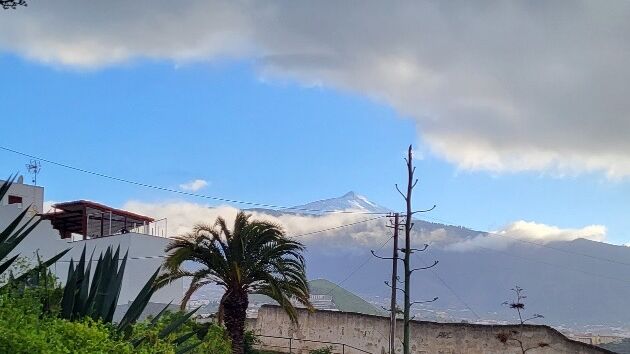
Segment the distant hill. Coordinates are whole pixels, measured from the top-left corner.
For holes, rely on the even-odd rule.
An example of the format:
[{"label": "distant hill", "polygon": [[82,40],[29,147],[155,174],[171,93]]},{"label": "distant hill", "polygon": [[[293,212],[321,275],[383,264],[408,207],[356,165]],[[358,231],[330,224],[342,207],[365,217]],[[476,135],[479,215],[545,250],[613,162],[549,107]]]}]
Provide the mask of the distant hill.
[{"label": "distant hill", "polygon": [[309,281],[310,290],[312,295],[331,295],[338,310],[346,312],[352,312],[375,315],[384,315],[384,311],[380,311],[376,307],[358,296],[343,288],[325,279],[318,279]]}]

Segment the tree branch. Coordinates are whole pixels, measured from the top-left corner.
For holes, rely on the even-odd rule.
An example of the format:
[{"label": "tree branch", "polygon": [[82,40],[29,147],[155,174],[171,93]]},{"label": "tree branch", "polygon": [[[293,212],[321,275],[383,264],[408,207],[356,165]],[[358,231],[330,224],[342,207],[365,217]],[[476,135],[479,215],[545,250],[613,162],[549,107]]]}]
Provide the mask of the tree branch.
[{"label": "tree branch", "polygon": [[407,200],[407,196],[405,194],[404,195],[400,189],[399,190],[398,184],[395,184],[395,187],[396,189],[403,198],[405,200]]},{"label": "tree branch", "polygon": [[414,273],[412,272],[419,270],[424,270],[432,268],[436,266],[439,262],[437,259],[432,265],[425,267],[415,268],[410,271],[410,273]]},{"label": "tree branch", "polygon": [[439,298],[437,297],[435,297],[431,300],[419,301],[411,302],[410,305],[413,306],[415,304],[429,303],[437,301]]},{"label": "tree branch", "polygon": [[433,205],[432,207],[428,209],[422,210],[413,211],[412,214],[419,213],[424,213],[429,212],[435,209],[436,207],[436,205]]},{"label": "tree branch", "polygon": [[370,251],[374,257],[381,259],[387,260],[391,260],[395,258],[391,257],[383,257],[376,254],[374,250],[370,250]]}]

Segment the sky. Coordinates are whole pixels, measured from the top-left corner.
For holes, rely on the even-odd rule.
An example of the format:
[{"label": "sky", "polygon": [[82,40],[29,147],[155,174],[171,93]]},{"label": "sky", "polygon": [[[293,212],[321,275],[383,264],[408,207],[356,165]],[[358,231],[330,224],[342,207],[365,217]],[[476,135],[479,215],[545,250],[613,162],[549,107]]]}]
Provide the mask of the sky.
[{"label": "sky", "polygon": [[[628,198],[630,194],[630,102],[625,95],[630,77],[630,25],[626,20],[630,7],[626,2],[475,2],[398,2],[394,4],[363,2],[358,12],[351,1],[332,8],[316,1],[303,4],[195,1],[179,8],[166,1],[67,2],[30,2],[28,7],[0,11],[0,118],[11,128],[0,131],[0,145],[54,161],[134,181],[227,198],[281,205],[294,205],[341,195],[351,189],[388,208],[402,209],[403,203],[393,184],[405,182],[404,152],[413,143],[419,183],[413,200],[416,209],[438,205],[426,218],[485,231],[501,230],[520,221],[566,230],[597,230],[608,243],[629,243]],[[38,183],[46,187],[46,201],[89,199],[120,207],[134,201],[163,205],[184,199],[195,204],[209,201],[140,188],[43,163]],[[0,150],[0,162],[5,174],[24,171],[28,158]]]}]

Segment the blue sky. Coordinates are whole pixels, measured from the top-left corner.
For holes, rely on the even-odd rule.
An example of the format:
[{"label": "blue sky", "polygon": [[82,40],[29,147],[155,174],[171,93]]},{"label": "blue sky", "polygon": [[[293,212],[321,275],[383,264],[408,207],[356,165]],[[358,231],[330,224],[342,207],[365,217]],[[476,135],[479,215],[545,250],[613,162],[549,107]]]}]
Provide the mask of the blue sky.
[{"label": "blue sky", "polygon": [[[31,2],[29,6],[0,13],[0,114],[12,127],[0,133],[1,145],[36,155],[112,175],[173,188],[196,179],[209,181],[201,193],[288,206],[356,191],[392,209],[403,205],[392,185],[404,182],[403,153],[411,142],[423,158],[416,161],[421,180],[415,198],[415,208],[439,206],[427,217],[482,230],[509,230],[515,221],[525,220],[526,238],[549,240],[599,229],[592,239],[602,239],[601,225],[607,227],[606,240],[613,243],[630,243],[626,213],[630,191],[630,100],[626,99],[630,80],[630,41],[629,2],[585,2],[531,4],[526,2],[479,3],[459,2],[362,3],[360,15],[350,1],[331,7],[323,3],[188,1],[187,6],[173,7],[170,1],[140,0],[133,2]],[[132,199],[154,204],[179,197],[121,184],[45,165],[39,180],[47,187],[46,200],[93,199],[120,207]],[[7,174],[24,169],[25,158],[0,151],[0,161]]]},{"label": "blue sky", "polygon": [[[608,240],[616,244],[630,241],[626,216],[630,186],[625,180],[610,180],[598,172],[561,177],[542,172],[512,172],[466,171],[429,153],[418,136],[416,123],[386,104],[355,93],[292,81],[263,79],[255,63],[235,60],[178,65],[168,61],[138,60],[123,65],[93,70],[83,70],[43,65],[7,53],[0,57],[0,113],[11,126],[0,134],[3,146],[95,171],[152,184],[176,188],[181,184],[196,179],[206,179],[210,184],[199,193],[281,205],[293,205],[338,195],[354,190],[385,206],[402,209],[402,202],[393,187],[395,182],[404,183],[403,155],[407,145],[413,143],[423,152],[423,159],[416,160],[420,182],[415,197],[416,208],[439,205],[428,217],[482,230],[495,230],[513,221],[522,219],[567,228],[577,228],[592,224],[602,224],[608,228]],[[182,198],[168,193],[143,189],[44,164],[39,180],[46,188],[46,200],[60,201],[84,198],[120,206],[128,200],[159,201]],[[6,175],[16,171],[24,172],[27,158],[2,151],[0,161]]]}]

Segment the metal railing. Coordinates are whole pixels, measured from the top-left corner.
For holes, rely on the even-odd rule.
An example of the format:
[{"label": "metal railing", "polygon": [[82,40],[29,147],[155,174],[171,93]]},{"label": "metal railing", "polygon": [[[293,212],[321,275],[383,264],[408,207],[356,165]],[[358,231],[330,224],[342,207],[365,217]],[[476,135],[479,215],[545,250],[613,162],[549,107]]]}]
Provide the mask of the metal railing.
[{"label": "metal railing", "polygon": [[[333,351],[333,353],[350,354],[354,353],[358,353],[373,354],[365,350],[354,347],[354,346],[343,343],[323,341],[304,339],[289,337],[275,336],[255,334],[257,338],[270,338],[277,339],[286,340],[288,345],[284,346],[280,345],[273,345],[262,343],[256,345],[266,348],[264,349],[277,349],[288,350],[289,354],[298,353],[298,349],[295,345],[294,346],[295,342],[303,342],[316,343],[321,344],[325,346],[329,346],[341,351]],[[317,348],[308,348],[312,350]]]},{"label": "metal railing", "polygon": [[167,233],[168,231],[168,226],[167,219],[163,218],[144,225],[139,225],[128,231],[131,232],[148,235],[162,237],[168,237]]}]

